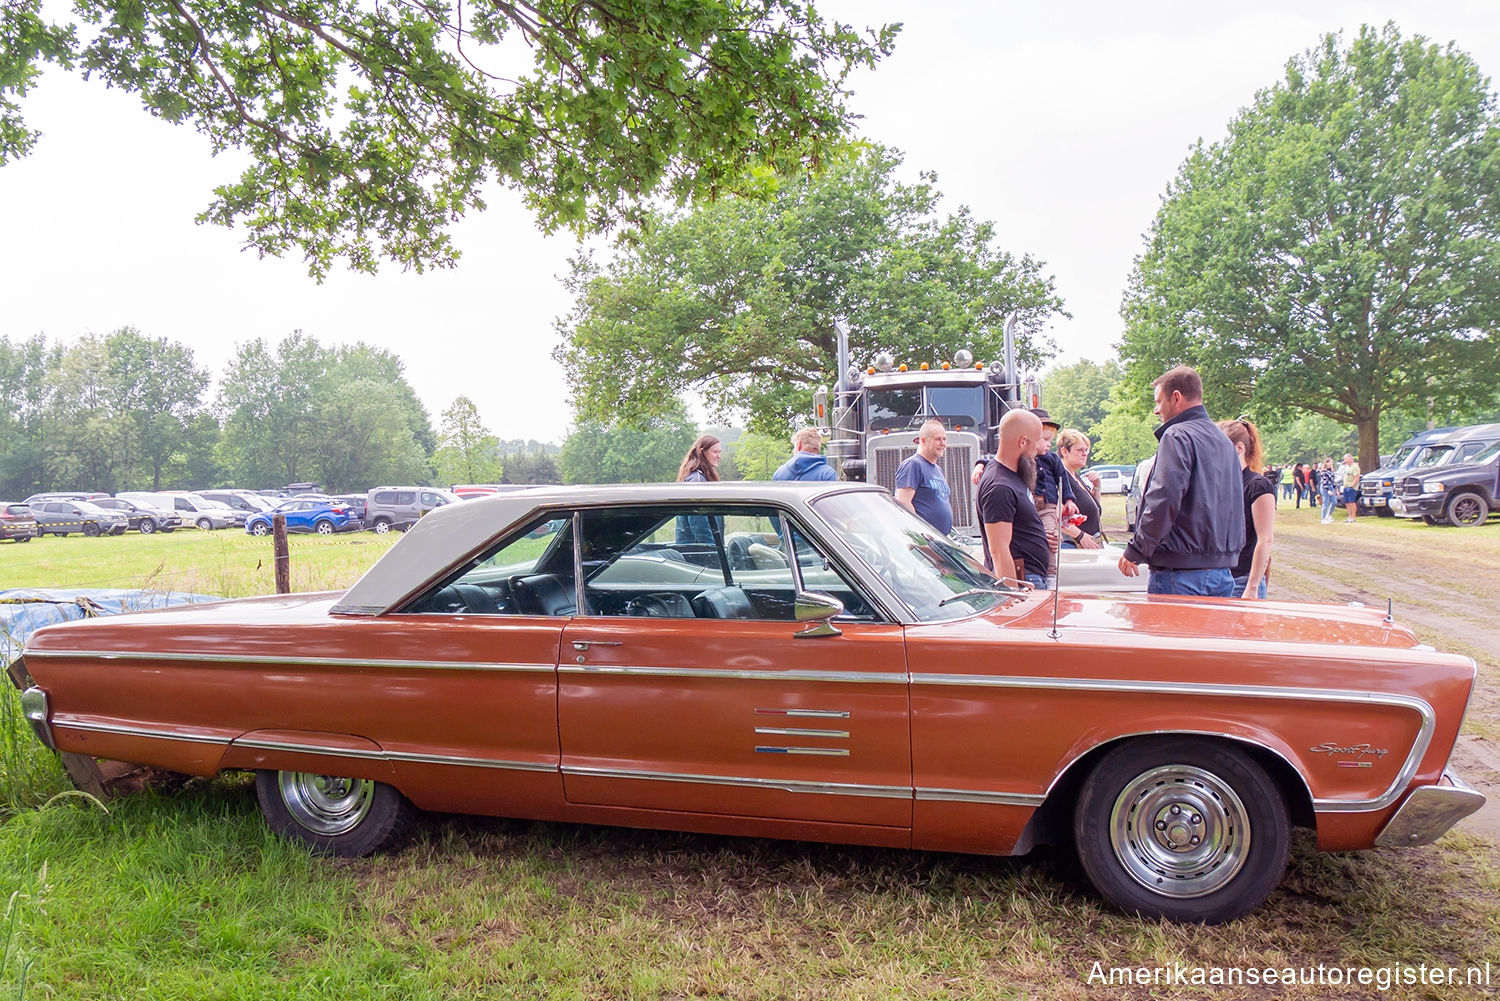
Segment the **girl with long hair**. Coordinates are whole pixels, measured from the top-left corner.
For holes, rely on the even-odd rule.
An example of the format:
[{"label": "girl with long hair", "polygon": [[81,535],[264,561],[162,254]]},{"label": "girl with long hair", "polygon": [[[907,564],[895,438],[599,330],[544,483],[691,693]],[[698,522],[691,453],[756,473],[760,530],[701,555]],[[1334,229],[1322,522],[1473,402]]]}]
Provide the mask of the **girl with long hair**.
[{"label": "girl with long hair", "polygon": [[1233,570],[1235,595],[1245,598],[1266,598],[1274,536],[1274,520],[1276,501],[1275,487],[1261,474],[1264,467],[1264,452],[1261,438],[1255,425],[1244,416],[1235,420],[1219,421],[1218,425],[1234,444],[1242,469],[1246,539],[1237,564]]},{"label": "girl with long hair", "polygon": [[677,482],[707,482],[719,481],[718,465],[723,449],[722,444],[717,437],[705,433],[696,440],[683,459],[678,472]]}]

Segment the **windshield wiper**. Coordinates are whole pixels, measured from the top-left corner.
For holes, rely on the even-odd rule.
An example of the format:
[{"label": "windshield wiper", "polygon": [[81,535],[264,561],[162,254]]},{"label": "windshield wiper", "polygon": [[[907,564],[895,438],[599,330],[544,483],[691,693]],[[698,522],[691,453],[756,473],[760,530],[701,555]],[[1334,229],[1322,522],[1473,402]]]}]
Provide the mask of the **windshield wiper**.
[{"label": "windshield wiper", "polygon": [[998,587],[975,587],[949,596],[939,601],[936,606],[941,607],[951,602],[980,594],[1004,594],[1008,595],[1014,593],[1009,589]]}]

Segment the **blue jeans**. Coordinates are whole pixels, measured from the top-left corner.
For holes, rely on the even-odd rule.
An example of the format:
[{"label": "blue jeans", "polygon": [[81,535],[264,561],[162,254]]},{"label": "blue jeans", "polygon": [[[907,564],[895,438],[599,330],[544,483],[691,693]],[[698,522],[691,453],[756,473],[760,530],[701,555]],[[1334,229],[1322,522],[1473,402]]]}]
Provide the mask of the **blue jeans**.
[{"label": "blue jeans", "polygon": [[1331,519],[1336,508],[1337,502],[1337,495],[1335,491],[1330,491],[1322,496],[1322,517],[1325,519]]},{"label": "blue jeans", "polygon": [[1149,594],[1231,597],[1235,595],[1233,574],[1229,568],[1176,570],[1151,567],[1147,590]]},{"label": "blue jeans", "polygon": [[[1234,578],[1234,596],[1242,596],[1249,579],[1248,575]],[[1267,596],[1267,581],[1263,575],[1257,589],[1256,597],[1264,600]]]},{"label": "blue jeans", "polygon": [[1045,579],[1042,575],[1026,573],[1024,578],[1037,589],[1045,589]]}]

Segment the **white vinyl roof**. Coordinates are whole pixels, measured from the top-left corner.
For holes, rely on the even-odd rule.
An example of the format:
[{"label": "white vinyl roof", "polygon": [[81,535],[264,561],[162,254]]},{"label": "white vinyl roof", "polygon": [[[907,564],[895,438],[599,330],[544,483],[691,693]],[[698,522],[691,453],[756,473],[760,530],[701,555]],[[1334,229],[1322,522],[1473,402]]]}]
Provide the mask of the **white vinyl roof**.
[{"label": "white vinyl roof", "polygon": [[331,611],[342,614],[380,615],[422,590],[459,562],[480,554],[504,533],[548,509],[607,506],[655,502],[682,503],[766,503],[805,512],[809,501],[823,495],[853,490],[882,491],[880,486],[848,482],[794,482],[738,481],[734,482],[585,485],[533,487],[444,505],[420,518],[375,565],[351,587]]}]

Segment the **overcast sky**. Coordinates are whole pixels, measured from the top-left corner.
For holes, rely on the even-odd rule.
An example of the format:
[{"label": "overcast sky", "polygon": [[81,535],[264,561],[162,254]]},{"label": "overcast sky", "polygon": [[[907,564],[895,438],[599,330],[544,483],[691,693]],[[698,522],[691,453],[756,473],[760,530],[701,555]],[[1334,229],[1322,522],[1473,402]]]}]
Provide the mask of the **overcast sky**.
[{"label": "overcast sky", "polygon": [[[895,52],[881,67],[852,81],[864,135],[903,150],[907,171],[936,170],[946,211],[966,203],[979,218],[996,221],[1000,246],[1044,260],[1073,318],[1054,325],[1062,361],[1109,358],[1122,331],[1117,308],[1132,263],[1166,186],[1196,139],[1215,140],[1256,91],[1281,79],[1287,58],[1314,45],[1322,33],[1394,20],[1403,33],[1458,44],[1493,79],[1500,71],[1500,4],[1493,0],[1430,0],[1426,2],[1110,3],[1023,4],[1006,2],[823,0],[824,15],[863,25],[904,21]],[[14,341],[44,332],[54,343],[125,326],[185,343],[217,378],[237,345],[261,336],[274,343],[297,328],[327,344],[362,340],[398,353],[434,421],[458,394],[473,398],[491,429],[501,436],[561,441],[569,420],[563,374],[551,359],[554,319],[569,307],[559,280],[575,247],[570,237],[542,237],[516,198],[503,192],[454,232],[464,256],[457,269],[418,276],[389,269],[374,277],[337,272],[318,286],[298,259],[259,260],[233,231],[193,224],[214,186],[238,174],[228,159],[212,160],[200,135],[150,118],[132,96],[52,72],[25,102],[29,123],[46,133],[31,156],[0,170],[0,332]]]}]

